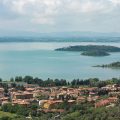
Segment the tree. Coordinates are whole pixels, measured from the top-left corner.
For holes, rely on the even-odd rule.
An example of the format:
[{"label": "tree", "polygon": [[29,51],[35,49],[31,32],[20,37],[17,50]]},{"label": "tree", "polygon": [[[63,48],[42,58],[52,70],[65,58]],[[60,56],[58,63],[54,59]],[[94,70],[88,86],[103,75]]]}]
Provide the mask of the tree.
[{"label": "tree", "polygon": [[23,79],[23,81],[28,83],[29,84],[35,83],[34,82],[33,77],[31,76],[25,76]]},{"label": "tree", "polygon": [[14,78],[12,78],[11,77],[10,82],[14,82]]},{"label": "tree", "polygon": [[16,76],[15,78],[15,82],[22,82],[23,80],[21,76]]},{"label": "tree", "polygon": [[2,78],[0,78],[0,82],[2,82]]}]

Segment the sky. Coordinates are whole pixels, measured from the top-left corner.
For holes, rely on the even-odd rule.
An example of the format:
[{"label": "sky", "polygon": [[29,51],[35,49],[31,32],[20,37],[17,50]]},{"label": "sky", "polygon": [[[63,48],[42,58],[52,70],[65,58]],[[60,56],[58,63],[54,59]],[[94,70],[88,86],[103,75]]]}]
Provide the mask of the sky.
[{"label": "sky", "polygon": [[28,32],[47,33],[56,32],[75,31],[84,31],[105,32],[120,32],[120,0],[0,0],[0,35],[15,34],[21,32]]}]

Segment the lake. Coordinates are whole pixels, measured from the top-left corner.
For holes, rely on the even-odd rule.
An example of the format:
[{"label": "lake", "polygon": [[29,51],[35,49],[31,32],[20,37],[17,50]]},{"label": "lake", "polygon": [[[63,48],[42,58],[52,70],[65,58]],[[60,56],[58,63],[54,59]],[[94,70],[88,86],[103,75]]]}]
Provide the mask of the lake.
[{"label": "lake", "polygon": [[22,42],[18,43],[13,42],[9,43],[0,43],[0,77],[6,80],[10,79],[11,77],[20,76],[30,75],[36,77],[38,77],[44,79],[51,78],[55,79],[55,78],[71,80],[75,78],[85,79],[88,78],[95,78],[95,77],[99,78],[103,80],[115,77],[120,77],[120,70],[118,69],[99,68],[93,67],[92,66],[96,65],[107,64],[113,62],[120,61],[120,53],[113,53],[112,52],[110,56],[102,57],[94,57],[82,56],[81,57],[80,52],[71,52],[59,51],[55,51],[53,50],[60,47],[64,47],[72,45],[88,45],[92,44],[97,45],[111,45],[115,46],[120,47],[120,43],[101,43],[95,42],[97,43],[89,42],[39,42],[30,42],[28,43]]}]

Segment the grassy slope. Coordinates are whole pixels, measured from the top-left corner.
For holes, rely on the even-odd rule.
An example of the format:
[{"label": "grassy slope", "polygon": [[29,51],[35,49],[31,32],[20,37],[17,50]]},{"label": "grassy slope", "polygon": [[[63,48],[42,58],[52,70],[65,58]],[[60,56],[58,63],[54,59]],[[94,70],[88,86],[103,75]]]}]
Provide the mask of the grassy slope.
[{"label": "grassy slope", "polygon": [[0,119],[2,117],[6,117],[7,116],[11,118],[13,118],[17,115],[16,114],[12,114],[7,112],[0,111]]}]

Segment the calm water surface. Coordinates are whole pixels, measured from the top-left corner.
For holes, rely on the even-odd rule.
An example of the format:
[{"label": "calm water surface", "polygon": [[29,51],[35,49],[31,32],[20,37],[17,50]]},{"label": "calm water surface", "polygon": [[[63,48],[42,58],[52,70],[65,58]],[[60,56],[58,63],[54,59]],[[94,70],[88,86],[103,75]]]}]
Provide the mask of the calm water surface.
[{"label": "calm water surface", "polygon": [[120,70],[118,69],[109,69],[97,68],[91,66],[102,64],[106,64],[117,61],[120,61],[120,53],[113,53],[109,56],[105,57],[92,57],[82,56],[81,57],[80,52],[66,52],[54,51],[55,48],[63,47],[71,45],[79,45],[77,44],[83,45],[92,44],[96,44],[103,45],[101,44],[108,45],[112,45],[120,47],[120,43],[76,43],[70,42],[72,43],[0,43],[0,77],[6,79],[6,80],[19,75],[20,76],[30,75],[35,77],[39,77],[43,79],[52,78],[59,78],[59,79],[63,78],[69,80],[71,80],[75,78],[85,79],[86,78],[92,78],[96,77],[105,80],[103,79],[108,79],[114,77],[120,77]]}]

